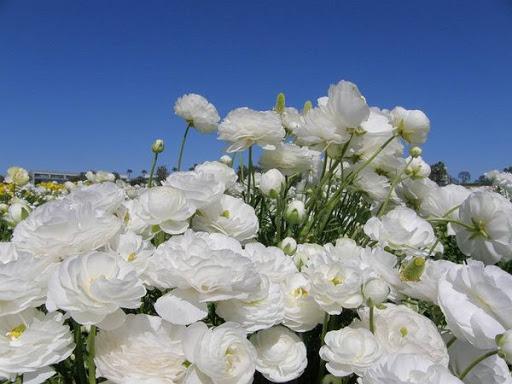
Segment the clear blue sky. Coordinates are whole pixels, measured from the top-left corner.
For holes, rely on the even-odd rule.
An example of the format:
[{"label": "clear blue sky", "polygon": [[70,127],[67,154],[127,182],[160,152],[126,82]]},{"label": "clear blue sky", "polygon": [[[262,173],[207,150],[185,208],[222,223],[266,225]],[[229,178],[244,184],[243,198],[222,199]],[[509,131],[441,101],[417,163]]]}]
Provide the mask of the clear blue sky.
[{"label": "clear blue sky", "polygon": [[[389,108],[397,105],[424,110],[432,120],[432,132],[424,150],[427,161],[445,160],[452,175],[468,169],[474,177],[486,170],[512,165],[512,0],[502,0],[305,1],[299,0],[208,1],[56,0],[0,0],[0,173],[13,164],[30,168],[72,170],[101,169],[120,171],[148,169],[151,156],[149,148],[154,138],[163,138],[168,146],[161,160],[172,168],[184,126],[182,121],[173,115],[172,106],[177,97],[188,91],[203,94],[216,105],[221,115],[238,106],[266,109],[272,106],[276,93],[285,91],[289,105],[301,106],[304,100],[324,95],[329,84],[344,79],[357,83],[370,104]],[[194,131],[186,151],[185,163],[217,158],[225,146],[213,135],[201,136]]]}]

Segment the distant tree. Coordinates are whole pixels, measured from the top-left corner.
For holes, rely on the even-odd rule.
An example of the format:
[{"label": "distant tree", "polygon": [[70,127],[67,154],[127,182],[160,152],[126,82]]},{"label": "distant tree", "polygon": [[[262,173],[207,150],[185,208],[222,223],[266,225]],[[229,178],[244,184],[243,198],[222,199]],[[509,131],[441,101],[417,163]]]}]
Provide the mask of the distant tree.
[{"label": "distant tree", "polygon": [[467,184],[470,182],[471,178],[471,176],[469,172],[467,171],[461,171],[458,175],[458,177],[460,181],[461,184]]},{"label": "distant tree", "polygon": [[130,179],[130,184],[133,185],[143,185],[148,181],[144,178],[146,177],[139,176],[132,179]]},{"label": "distant tree", "polygon": [[141,175],[145,178],[147,174],[147,170],[143,169],[141,172]]},{"label": "distant tree", "polygon": [[169,172],[166,166],[162,165],[162,166],[157,167],[156,172],[156,178],[157,180],[162,181],[166,179],[169,175]]},{"label": "distant tree", "polygon": [[477,185],[488,186],[492,185],[492,181],[485,176],[486,175],[481,175],[476,181],[476,183]]},{"label": "distant tree", "polygon": [[505,168],[504,167],[503,172],[505,172],[512,173],[512,166],[509,166]]},{"label": "distant tree", "polygon": [[131,169],[127,169],[126,173],[127,172],[128,179],[131,179],[131,174],[132,176],[133,170]]},{"label": "distant tree", "polygon": [[430,179],[437,183],[439,185],[443,186],[448,184],[450,179],[448,173],[447,167],[445,165],[442,161],[440,161],[430,166],[432,167],[431,168]]},{"label": "distant tree", "polygon": [[115,177],[116,181],[118,179],[120,179],[120,174],[118,172],[114,171],[115,172],[112,172]]},{"label": "distant tree", "polygon": [[0,175],[0,182],[3,182],[5,178],[4,177],[3,175]]},{"label": "distant tree", "polygon": [[83,181],[87,180],[85,172],[81,172],[78,176],[74,176],[69,178],[70,181],[74,182]]}]

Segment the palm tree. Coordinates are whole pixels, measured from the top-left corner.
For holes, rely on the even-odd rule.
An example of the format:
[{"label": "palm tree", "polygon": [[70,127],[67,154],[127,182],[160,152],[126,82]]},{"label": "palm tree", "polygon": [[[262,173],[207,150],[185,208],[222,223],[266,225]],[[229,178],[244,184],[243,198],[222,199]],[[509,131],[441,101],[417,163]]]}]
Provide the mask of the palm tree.
[{"label": "palm tree", "polygon": [[131,169],[127,169],[127,172],[128,180],[132,179],[131,178],[131,174],[132,176],[133,170]]}]

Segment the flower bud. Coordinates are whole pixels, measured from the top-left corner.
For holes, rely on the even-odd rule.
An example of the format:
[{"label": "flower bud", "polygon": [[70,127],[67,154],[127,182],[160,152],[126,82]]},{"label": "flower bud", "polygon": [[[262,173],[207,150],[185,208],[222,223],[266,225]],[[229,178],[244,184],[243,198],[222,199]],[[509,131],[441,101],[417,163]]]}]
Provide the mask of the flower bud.
[{"label": "flower bud", "polygon": [[512,328],[504,333],[496,336],[496,342],[499,351],[498,355],[505,359],[509,364],[512,364]]},{"label": "flower bud", "polygon": [[160,139],[158,139],[153,143],[152,148],[153,153],[158,154],[164,151],[164,141]]},{"label": "flower bud", "polygon": [[259,186],[260,189],[263,194],[272,198],[277,198],[279,195],[285,183],[285,178],[279,170],[275,169],[271,169],[263,174],[262,174]]},{"label": "flower bud", "polygon": [[282,92],[277,95],[275,107],[275,111],[279,113],[280,114],[284,112],[285,110],[285,96]]},{"label": "flower bud", "polygon": [[386,282],[381,279],[376,278],[370,280],[364,284],[362,291],[363,295],[367,301],[371,300],[372,303],[376,305],[383,303],[387,298],[390,292],[390,287]]},{"label": "flower bud", "polygon": [[228,155],[223,155],[219,160],[219,161],[227,166],[231,167],[233,163],[233,162],[232,158]]},{"label": "flower bud", "polygon": [[291,224],[297,224],[301,223],[304,219],[306,214],[305,207],[303,202],[298,200],[292,200],[288,205],[285,212],[285,216],[287,221]]},{"label": "flower bud", "polygon": [[282,240],[279,244],[279,248],[287,255],[292,256],[295,252],[297,248],[297,242],[291,237],[286,237],[286,238]]},{"label": "flower bud", "polygon": [[399,135],[406,141],[413,145],[420,145],[425,142],[430,128],[430,122],[427,116],[421,110],[407,110],[401,107],[395,107],[390,113],[393,124],[396,128]]},{"label": "flower bud", "polygon": [[410,156],[414,158],[418,157],[422,155],[422,149],[420,147],[414,146],[410,148],[409,152]]},{"label": "flower bud", "polygon": [[312,102],[309,100],[307,100],[304,104],[303,109],[303,113],[304,115],[308,113],[313,107]]},{"label": "flower bud", "polygon": [[423,273],[425,269],[425,258],[421,257],[415,257],[404,265],[400,271],[400,279],[403,281],[420,281]]},{"label": "flower bud", "polygon": [[8,208],[6,215],[6,220],[13,226],[17,224],[26,218],[29,214],[31,210],[27,203],[23,200],[19,200],[12,203]]},{"label": "flower bud", "polygon": [[28,172],[23,168],[14,166],[16,167],[11,167],[7,170],[7,174],[5,180],[8,183],[12,183],[19,186],[22,186],[28,183],[30,179]]}]

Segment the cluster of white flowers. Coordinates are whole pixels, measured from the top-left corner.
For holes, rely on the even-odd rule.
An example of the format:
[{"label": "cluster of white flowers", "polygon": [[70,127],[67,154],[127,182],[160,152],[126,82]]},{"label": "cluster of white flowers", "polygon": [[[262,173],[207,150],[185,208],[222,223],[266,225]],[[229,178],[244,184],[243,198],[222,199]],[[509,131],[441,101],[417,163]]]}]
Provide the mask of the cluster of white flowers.
[{"label": "cluster of white flowers", "polygon": [[[236,156],[205,162],[188,171],[175,171],[162,181],[153,180],[153,169],[165,143],[158,139],[152,146],[154,160],[147,185],[132,186],[103,171],[86,173],[87,180],[43,193],[30,184],[28,172],[19,167],[10,168],[2,188],[0,260],[0,380],[48,383],[218,384],[281,383],[440,384],[512,383],[508,364],[512,363],[512,202],[492,189],[472,189],[451,185],[441,187],[428,179],[430,168],[421,157],[421,148],[430,130],[430,121],[423,112],[399,107],[389,110],[369,106],[356,85],[345,80],[331,86],[315,107],[307,101],[302,111],[287,106],[281,93],[273,109],[264,111],[238,107],[221,120],[215,107],[203,97],[192,93],[179,98],[173,110],[185,120],[186,130],[178,158],[178,170],[189,129],[194,128],[201,133],[216,132]],[[500,193],[510,191],[511,179],[505,174],[489,173]],[[258,173],[252,147],[261,147]],[[24,199],[30,192],[51,198]]]}]

